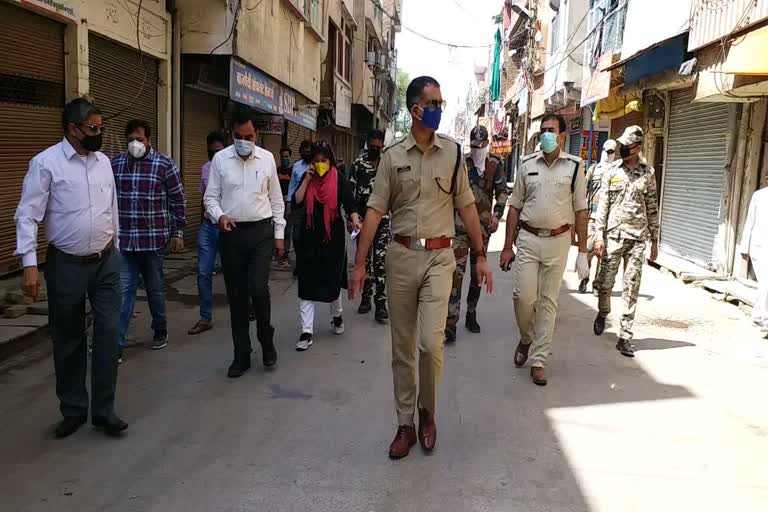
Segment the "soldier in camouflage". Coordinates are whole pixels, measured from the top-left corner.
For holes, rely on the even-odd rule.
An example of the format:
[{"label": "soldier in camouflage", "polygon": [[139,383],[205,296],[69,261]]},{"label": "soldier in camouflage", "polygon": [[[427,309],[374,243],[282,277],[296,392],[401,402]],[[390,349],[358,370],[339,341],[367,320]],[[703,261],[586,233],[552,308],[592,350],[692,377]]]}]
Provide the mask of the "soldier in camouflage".
[{"label": "soldier in camouflage", "polygon": [[[470,133],[471,158],[466,161],[473,163],[468,168],[469,181],[475,198],[475,203],[480,220],[485,250],[487,251],[489,238],[498,228],[499,222],[503,215],[509,192],[501,159],[494,155],[489,155],[490,143],[487,129],[483,126],[476,126]],[[470,262],[471,279],[467,299],[466,328],[473,333],[480,333],[481,329],[476,317],[476,308],[480,297],[481,287],[477,281],[475,272],[476,256],[470,253],[470,241],[469,236],[459,216],[455,214],[455,226],[454,253],[456,261],[456,268],[453,275],[453,285],[450,297],[445,333],[446,342],[454,342],[456,338],[456,328],[460,314],[462,285],[468,258]]]},{"label": "soldier in camouflage", "polygon": [[611,309],[611,294],[620,263],[624,261],[623,292],[624,311],[621,318],[619,340],[616,347],[619,352],[628,357],[635,356],[631,342],[633,335],[632,331],[647,239],[651,240],[650,261],[655,260],[658,254],[658,240],[659,226],[656,183],[654,170],[640,155],[644,134],[639,126],[628,127],[619,139],[621,160],[617,161],[603,174],[601,192],[595,224],[595,254],[602,259],[598,300],[598,314],[594,322],[594,331],[596,335],[602,334],[605,328],[605,321]]},{"label": "soldier in camouflage", "polygon": [[[375,319],[381,323],[389,318],[386,306],[385,272],[385,263],[387,247],[391,241],[389,215],[384,215],[380,223],[376,235],[366,261],[366,279],[358,312],[360,314],[366,314],[370,312],[372,295],[375,303]],[[353,186],[355,198],[360,212],[365,212],[369,198],[372,193],[380,157],[384,142],[384,133],[379,130],[372,130],[369,135],[367,143],[367,148],[354,162],[349,170],[349,179]]]},{"label": "soldier in camouflage", "polygon": [[[616,141],[609,139],[604,143],[600,161],[592,166],[591,166],[586,175],[587,189],[588,215],[589,213],[587,246],[588,254],[587,256],[590,267],[594,254],[594,226],[597,215],[603,174],[611,167],[615,157]],[[593,282],[593,293],[597,296],[600,286],[600,259],[598,258],[595,273],[595,278]],[[586,293],[589,277],[580,282],[579,289],[579,293]]]}]

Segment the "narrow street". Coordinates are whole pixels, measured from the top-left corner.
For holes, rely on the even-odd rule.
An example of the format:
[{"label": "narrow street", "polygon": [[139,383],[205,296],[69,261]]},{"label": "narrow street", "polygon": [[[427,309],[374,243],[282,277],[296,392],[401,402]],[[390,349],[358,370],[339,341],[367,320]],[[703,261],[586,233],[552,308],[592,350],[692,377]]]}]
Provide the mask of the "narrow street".
[{"label": "narrow street", "polygon": [[[339,338],[320,327],[315,345],[306,354],[293,351],[297,328],[295,283],[283,273],[273,281],[273,318],[279,332],[278,370],[265,373],[258,364],[239,381],[224,377],[232,352],[221,275],[216,276],[216,329],[194,338],[184,334],[197,316],[195,276],[176,282],[169,294],[171,342],[166,350],[130,349],[119,375],[117,411],[132,424],[123,439],[110,439],[86,427],[65,441],[51,439],[51,428],[58,417],[51,358],[5,365],[0,376],[0,509],[11,512],[74,511],[478,511],[761,511],[768,502],[768,411],[764,401],[768,382],[768,343],[760,339],[741,311],[647,267],[638,308],[636,359],[623,358],[614,349],[616,319],[602,339],[591,334],[596,298],[576,293],[576,274],[566,272],[547,387],[539,389],[530,382],[527,369],[516,369],[511,361],[517,333],[512,314],[510,275],[496,272],[497,290],[492,299],[482,298],[479,316],[484,332],[476,337],[460,329],[458,343],[447,348],[438,415],[438,447],[432,456],[424,456],[417,446],[406,459],[394,462],[387,459],[387,447],[395,431],[388,328],[356,315],[353,305],[346,305],[347,333]],[[139,301],[132,331],[140,342],[149,334],[146,302]],[[323,307],[317,323],[323,325],[328,314]],[[616,292],[614,315],[621,309]]]}]

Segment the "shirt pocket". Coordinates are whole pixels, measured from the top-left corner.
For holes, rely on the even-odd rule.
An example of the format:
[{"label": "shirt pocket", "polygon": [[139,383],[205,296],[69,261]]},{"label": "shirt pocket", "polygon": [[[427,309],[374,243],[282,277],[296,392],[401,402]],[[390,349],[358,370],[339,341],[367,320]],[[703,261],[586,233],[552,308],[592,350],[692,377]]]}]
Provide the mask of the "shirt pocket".
[{"label": "shirt pocket", "polygon": [[254,185],[252,192],[257,195],[263,195],[268,193],[269,178],[266,171],[261,171],[256,174]]},{"label": "shirt pocket", "polygon": [[408,204],[418,199],[420,192],[420,184],[416,177],[416,173],[412,170],[408,169],[408,170],[399,171],[395,174],[393,190],[393,202],[400,205],[404,204]]}]

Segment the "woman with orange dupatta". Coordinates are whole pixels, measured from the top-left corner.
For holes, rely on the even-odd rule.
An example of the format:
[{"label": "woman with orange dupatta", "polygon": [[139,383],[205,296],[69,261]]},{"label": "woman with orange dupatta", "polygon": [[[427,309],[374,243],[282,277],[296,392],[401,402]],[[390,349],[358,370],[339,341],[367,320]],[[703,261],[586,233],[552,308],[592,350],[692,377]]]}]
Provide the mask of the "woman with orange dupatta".
[{"label": "woman with orange dupatta", "polygon": [[326,142],[317,142],[312,147],[312,163],[294,196],[295,206],[305,213],[295,247],[297,263],[299,305],[302,331],[295,350],[306,351],[314,343],[314,324],[315,302],[329,303],[331,312],[331,326],[334,334],[339,335],[345,333],[342,312],[341,290],[347,287],[346,223],[341,214],[342,206],[354,230],[360,230],[362,224],[356,208],[352,189],[344,176],[338,171],[332,148]]}]

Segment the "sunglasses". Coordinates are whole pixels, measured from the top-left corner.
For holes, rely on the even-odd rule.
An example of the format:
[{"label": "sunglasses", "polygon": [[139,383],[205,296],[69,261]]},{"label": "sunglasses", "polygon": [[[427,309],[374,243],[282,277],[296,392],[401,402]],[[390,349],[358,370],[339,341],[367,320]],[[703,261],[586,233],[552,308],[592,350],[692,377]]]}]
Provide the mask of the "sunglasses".
[{"label": "sunglasses", "polygon": [[441,110],[445,110],[447,103],[445,100],[432,100],[427,102],[427,103],[423,108],[424,110],[433,111],[439,108]]},{"label": "sunglasses", "polygon": [[84,127],[85,127],[98,134],[102,133],[105,128],[103,124],[102,125],[98,125],[81,123],[77,126]]}]

